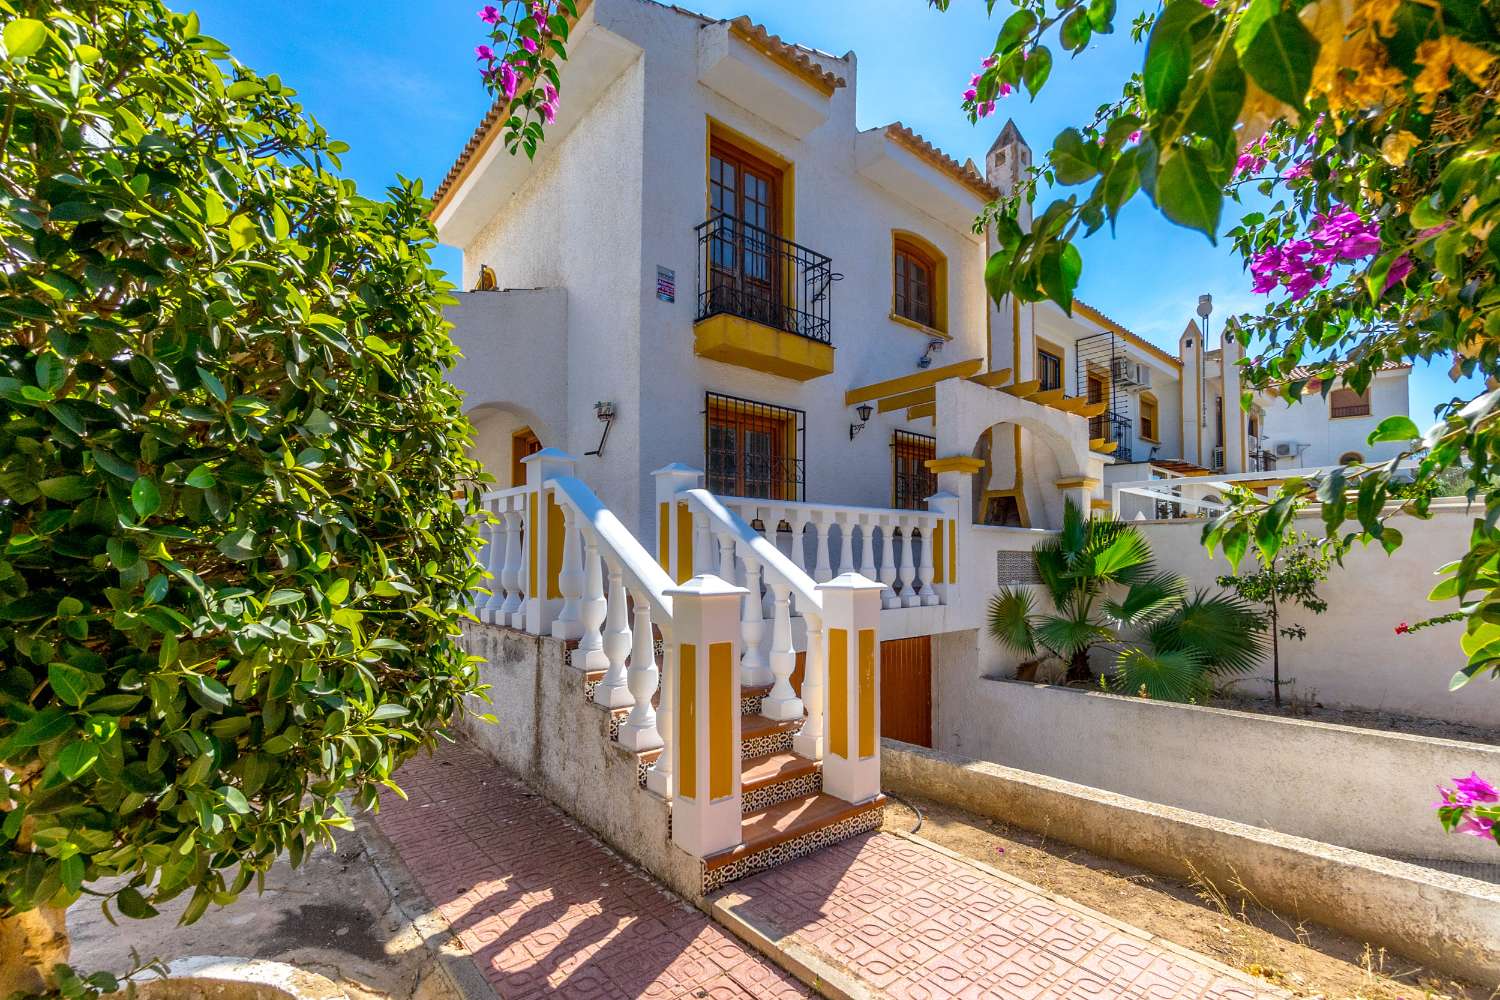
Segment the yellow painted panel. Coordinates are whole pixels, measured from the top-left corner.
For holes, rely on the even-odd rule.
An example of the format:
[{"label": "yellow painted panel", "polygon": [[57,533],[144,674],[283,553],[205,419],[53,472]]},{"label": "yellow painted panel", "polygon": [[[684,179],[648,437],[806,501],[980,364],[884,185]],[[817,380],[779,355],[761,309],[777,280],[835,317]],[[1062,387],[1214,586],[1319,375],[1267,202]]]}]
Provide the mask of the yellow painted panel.
[{"label": "yellow painted panel", "polygon": [[526,594],[529,599],[539,597],[538,549],[539,499],[537,492],[532,492],[529,496],[529,518],[527,524],[529,571]]},{"label": "yellow painted panel", "polygon": [[699,356],[798,381],[807,381],[832,373],[834,369],[834,350],[831,345],[728,314],[719,314],[694,324],[694,352]]},{"label": "yellow painted panel", "polygon": [[733,675],[732,645],[729,641],[710,644],[708,688],[709,710],[709,801],[715,801],[732,793],[735,766],[733,717],[740,710],[732,691]]},{"label": "yellow painted panel", "polygon": [[845,405],[851,405],[935,385],[948,378],[967,378],[978,373],[983,366],[983,359],[975,358],[936,368],[875,383],[846,391],[845,396]]},{"label": "yellow painted panel", "polygon": [[670,559],[670,506],[668,502],[664,501],[659,504],[658,547],[658,561],[662,568],[669,573],[671,572]]},{"label": "yellow painted panel", "polygon": [[858,635],[858,701],[859,719],[858,754],[861,759],[873,756],[875,752],[876,735],[875,714],[876,684],[876,637],[874,629],[860,629]]},{"label": "yellow painted panel", "polygon": [[678,502],[677,507],[677,538],[676,559],[677,563],[676,582],[683,583],[692,578],[693,558],[693,524],[690,510],[686,502]]},{"label": "yellow painted panel", "polygon": [[945,577],[944,522],[940,519],[932,529],[930,542],[924,542],[924,544],[930,544],[933,556],[934,570],[934,583],[941,584],[946,582]]},{"label": "yellow painted panel", "polygon": [[678,690],[675,694],[674,710],[676,715],[677,733],[676,759],[675,764],[678,777],[678,796],[687,799],[696,799],[697,781],[697,702],[696,647],[692,644],[682,644],[678,651]]},{"label": "yellow painted panel", "polygon": [[879,399],[877,406],[877,412],[884,413],[916,405],[935,402],[935,387],[928,387]]},{"label": "yellow painted panel", "polygon": [[948,519],[948,564],[951,569],[950,573],[952,582],[956,584],[959,578],[957,562],[956,519]]},{"label": "yellow painted panel", "polygon": [[928,417],[935,417],[935,403],[926,403],[910,407],[906,411],[906,420],[915,420]]},{"label": "yellow painted panel", "polygon": [[849,739],[848,712],[849,701],[848,680],[848,633],[846,629],[833,628],[828,631],[829,655],[828,668],[829,682],[829,697],[827,717],[830,753],[847,760]]},{"label": "yellow painted panel", "polygon": [[548,568],[547,599],[562,599],[559,576],[563,566],[563,551],[566,538],[566,524],[562,509],[549,494],[548,499]]}]

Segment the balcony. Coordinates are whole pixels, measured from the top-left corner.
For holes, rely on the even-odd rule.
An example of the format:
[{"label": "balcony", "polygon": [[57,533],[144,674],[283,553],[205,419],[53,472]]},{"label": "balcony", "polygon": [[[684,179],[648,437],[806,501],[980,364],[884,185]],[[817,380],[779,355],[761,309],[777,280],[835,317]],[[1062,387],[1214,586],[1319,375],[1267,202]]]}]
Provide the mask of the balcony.
[{"label": "balcony", "polygon": [[833,273],[830,258],[733,217],[718,213],[698,227],[697,306],[695,317],[695,353],[699,356],[804,382],[833,372],[834,361],[831,339],[830,296],[832,283],[842,277]]}]

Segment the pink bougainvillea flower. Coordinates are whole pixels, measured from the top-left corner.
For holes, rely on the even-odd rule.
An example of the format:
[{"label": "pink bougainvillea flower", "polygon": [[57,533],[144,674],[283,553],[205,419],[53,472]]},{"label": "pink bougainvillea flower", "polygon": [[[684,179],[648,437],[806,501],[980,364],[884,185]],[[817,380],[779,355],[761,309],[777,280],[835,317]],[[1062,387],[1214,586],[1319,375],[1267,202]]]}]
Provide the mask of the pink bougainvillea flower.
[{"label": "pink bougainvillea flower", "polygon": [[998,56],[993,54],[983,60],[982,65],[987,68],[991,68],[998,64]]},{"label": "pink bougainvillea flower", "polygon": [[964,91],[963,96],[963,101],[972,101],[976,99],[977,95],[977,89],[972,86]]},{"label": "pink bougainvillea flower", "polygon": [[1218,0],[1201,0],[1204,6],[1208,8],[1214,8],[1217,4]]},{"label": "pink bougainvillea flower", "polygon": [[1410,625],[1406,622],[1402,622],[1395,626],[1394,631],[1396,635],[1408,634],[1411,632]]},{"label": "pink bougainvillea flower", "polygon": [[1290,180],[1304,178],[1310,175],[1312,161],[1309,159],[1295,164],[1282,173],[1283,179]]},{"label": "pink bougainvillea flower", "polygon": [[998,96],[1002,97],[1007,96],[1012,92],[1012,86],[1008,83],[1003,81],[999,83],[997,91]]},{"label": "pink bougainvillea flower", "polygon": [[507,62],[501,65],[499,76],[502,91],[507,99],[513,99],[519,86],[520,78],[511,64]]},{"label": "pink bougainvillea flower", "polygon": [[1481,803],[1487,804],[1500,802],[1500,791],[1487,781],[1471,771],[1470,776],[1454,779],[1456,798],[1460,804],[1469,805]]},{"label": "pink bougainvillea flower", "polygon": [[478,11],[478,17],[487,24],[497,24],[502,19],[499,11],[494,5],[487,5]]},{"label": "pink bougainvillea flower", "polygon": [[481,44],[475,47],[475,54],[477,59],[487,61],[493,61],[496,57],[494,50],[488,45]]},{"label": "pink bougainvillea flower", "polygon": [[549,125],[555,123],[556,113],[556,105],[550,102],[544,102],[540,108],[543,119]]},{"label": "pink bougainvillea flower", "polygon": [[554,86],[549,82],[544,82],[543,87],[547,103],[555,105],[558,103],[558,93]]},{"label": "pink bougainvillea flower", "polygon": [[979,117],[983,118],[988,116],[993,113],[996,103],[993,99],[979,104],[976,110]]},{"label": "pink bougainvillea flower", "polygon": [[1137,143],[1141,140],[1142,134],[1142,130],[1136,130],[1129,134],[1128,141],[1132,143]]},{"label": "pink bougainvillea flower", "polygon": [[520,43],[528,53],[537,54],[539,47],[537,40],[527,37],[522,37]]},{"label": "pink bougainvillea flower", "polygon": [[1403,254],[1393,261],[1388,271],[1382,292],[1384,292],[1403,282],[1409,275],[1414,267],[1409,255]]}]

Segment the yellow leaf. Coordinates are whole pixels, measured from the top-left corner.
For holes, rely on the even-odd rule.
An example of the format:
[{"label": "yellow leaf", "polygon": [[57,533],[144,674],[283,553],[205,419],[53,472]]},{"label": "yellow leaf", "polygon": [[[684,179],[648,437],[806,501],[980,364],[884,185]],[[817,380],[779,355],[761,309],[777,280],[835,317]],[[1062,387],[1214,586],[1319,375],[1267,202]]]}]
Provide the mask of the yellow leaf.
[{"label": "yellow leaf", "polygon": [[1480,85],[1490,66],[1495,62],[1496,56],[1468,42],[1449,36],[1445,36],[1452,62],[1455,66],[1475,83]]},{"label": "yellow leaf", "polygon": [[1388,163],[1394,166],[1399,167],[1404,165],[1412,149],[1419,144],[1419,139],[1411,132],[1403,130],[1387,135],[1381,145],[1382,158]]}]

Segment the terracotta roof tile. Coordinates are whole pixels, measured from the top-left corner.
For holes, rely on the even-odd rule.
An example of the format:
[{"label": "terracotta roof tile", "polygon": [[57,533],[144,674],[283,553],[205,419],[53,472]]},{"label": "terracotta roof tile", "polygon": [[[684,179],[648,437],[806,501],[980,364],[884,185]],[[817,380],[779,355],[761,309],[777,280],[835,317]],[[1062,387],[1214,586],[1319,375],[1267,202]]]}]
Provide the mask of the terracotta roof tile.
[{"label": "terracotta roof tile", "polygon": [[783,41],[779,36],[771,34],[764,26],[753,22],[746,14],[729,20],[729,24],[738,36],[767,55],[822,83],[827,91],[846,86],[844,78],[826,69],[808,54],[805,48]]},{"label": "terracotta roof tile", "polygon": [[888,137],[904,145],[919,156],[946,172],[978,194],[990,201],[1002,197],[1000,189],[988,182],[972,163],[961,164],[903,123],[898,121],[885,126],[884,131]]},{"label": "terracotta roof tile", "polygon": [[[1326,362],[1299,366],[1291,370],[1284,381],[1292,381],[1317,378],[1328,366]],[[1392,371],[1412,368],[1411,364],[1393,360],[1388,360],[1382,363],[1378,371]],[[1345,361],[1334,365],[1334,373],[1339,374],[1351,366],[1352,362]]]}]

